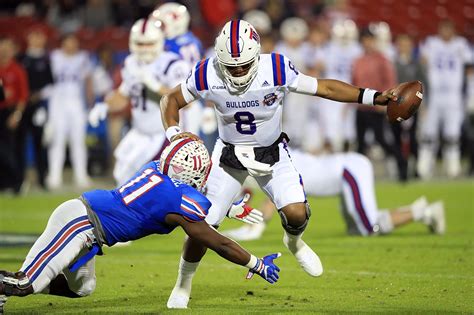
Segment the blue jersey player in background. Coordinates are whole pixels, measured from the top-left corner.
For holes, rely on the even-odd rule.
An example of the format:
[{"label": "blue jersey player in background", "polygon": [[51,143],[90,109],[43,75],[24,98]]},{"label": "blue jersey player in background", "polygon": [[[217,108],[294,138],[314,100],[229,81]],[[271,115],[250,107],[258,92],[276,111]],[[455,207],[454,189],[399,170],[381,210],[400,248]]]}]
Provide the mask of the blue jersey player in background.
[{"label": "blue jersey player in background", "polygon": [[160,6],[152,12],[151,17],[155,19],[160,20],[163,24],[164,31],[166,38],[164,51],[171,51],[181,56],[185,61],[189,62],[190,67],[194,66],[196,62],[200,61],[204,53],[201,41],[189,30],[190,16],[186,7],[177,3],[169,2]]},{"label": "blue jersey player in background", "polygon": [[180,139],[171,143],[164,151],[159,161],[149,162],[133,177],[119,188],[112,190],[95,190],[84,193],[78,198],[67,201],[56,208],[49,219],[46,229],[31,248],[20,270],[16,273],[0,270],[0,311],[8,296],[24,296],[37,293],[45,293],[68,297],[81,297],[89,295],[94,291],[96,285],[95,268],[95,254],[101,255],[103,245],[111,246],[116,243],[139,239],[151,234],[168,234],[179,226],[190,236],[201,241],[206,247],[210,248],[229,261],[249,268],[250,274],[257,273],[270,283],[277,282],[279,268],[272,262],[280,254],[272,254],[260,259],[250,254],[236,243],[220,234],[204,221],[211,203],[199,190],[204,186],[212,165],[208,152],[202,143],[189,139]]}]

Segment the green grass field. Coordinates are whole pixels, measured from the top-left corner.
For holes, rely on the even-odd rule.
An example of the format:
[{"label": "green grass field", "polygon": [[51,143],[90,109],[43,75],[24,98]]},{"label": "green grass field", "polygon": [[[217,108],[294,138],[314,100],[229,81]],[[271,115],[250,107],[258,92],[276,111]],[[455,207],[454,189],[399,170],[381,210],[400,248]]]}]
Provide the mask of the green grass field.
[{"label": "green grass field", "polygon": [[[389,236],[364,238],[346,236],[344,224],[339,214],[337,198],[310,200],[314,214],[303,239],[319,254],[325,268],[324,276],[314,279],[306,275],[282,243],[282,229],[276,217],[270,224],[262,240],[242,243],[257,256],[279,251],[284,254],[277,262],[282,269],[280,281],[274,285],[268,284],[258,277],[245,281],[246,270],[222,259],[211,251],[206,255],[195,278],[189,309],[185,311],[171,311],[166,309],[166,302],[175,280],[183,238],[182,230],[167,236],[155,236],[134,242],[130,247],[105,248],[106,255],[98,258],[96,263],[97,287],[93,296],[80,299],[68,299],[41,295],[22,298],[10,298],[5,308],[6,314],[33,313],[130,313],[191,314],[302,313],[356,312],[431,313],[474,312],[474,256],[473,251],[474,229],[473,211],[474,185],[473,181],[417,183],[402,186],[390,183],[380,183],[377,187],[379,208],[389,208],[409,203],[423,193],[431,200],[444,199],[447,213],[448,230],[445,236],[430,235],[424,225],[416,224],[404,227]],[[51,212],[61,201],[74,196],[54,196],[36,195],[26,198],[0,197],[0,232],[41,233]],[[0,269],[18,270],[29,247],[0,247]],[[227,221],[223,228],[235,227],[239,223]]]}]

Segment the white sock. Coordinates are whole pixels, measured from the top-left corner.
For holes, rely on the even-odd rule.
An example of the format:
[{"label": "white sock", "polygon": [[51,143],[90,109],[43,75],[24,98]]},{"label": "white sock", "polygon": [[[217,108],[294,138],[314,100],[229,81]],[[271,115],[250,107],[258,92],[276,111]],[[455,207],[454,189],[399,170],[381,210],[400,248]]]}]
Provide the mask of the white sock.
[{"label": "white sock", "polygon": [[378,215],[377,221],[380,231],[381,234],[387,234],[392,232],[394,228],[393,222],[391,216],[390,211],[386,210],[379,210]]},{"label": "white sock", "polygon": [[192,291],[191,290],[192,284],[192,279],[199,265],[199,262],[191,263],[193,262],[188,262],[182,257],[181,256],[178,272],[178,276],[175,287],[178,287],[185,290],[188,292]]},{"label": "white sock", "polygon": [[424,213],[425,207],[420,207],[415,203],[411,205],[411,211],[413,216],[413,220],[416,221],[420,221],[423,219],[424,215]]},{"label": "white sock", "polygon": [[301,239],[303,233],[296,235],[291,234],[286,231],[285,232],[285,236],[284,240],[288,248],[293,254],[295,253],[305,245],[304,241]]}]

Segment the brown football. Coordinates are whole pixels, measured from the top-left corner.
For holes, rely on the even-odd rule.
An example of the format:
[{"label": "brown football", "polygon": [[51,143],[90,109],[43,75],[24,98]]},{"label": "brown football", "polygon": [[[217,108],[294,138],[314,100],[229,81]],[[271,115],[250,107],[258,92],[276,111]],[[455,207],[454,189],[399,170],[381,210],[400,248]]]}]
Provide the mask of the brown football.
[{"label": "brown football", "polygon": [[410,82],[406,82],[398,85],[394,91],[394,94],[398,97],[397,101],[389,101],[387,108],[387,114],[389,122],[393,123],[396,122],[401,122],[408,119],[415,114],[419,107],[421,103],[423,95],[423,84],[419,81],[412,81]]}]

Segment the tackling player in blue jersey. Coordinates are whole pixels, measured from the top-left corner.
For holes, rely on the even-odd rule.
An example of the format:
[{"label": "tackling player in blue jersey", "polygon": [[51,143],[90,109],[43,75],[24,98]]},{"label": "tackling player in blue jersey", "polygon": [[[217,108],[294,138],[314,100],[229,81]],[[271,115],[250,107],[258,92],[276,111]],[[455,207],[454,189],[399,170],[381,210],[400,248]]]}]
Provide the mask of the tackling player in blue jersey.
[{"label": "tackling player in blue jersey", "polygon": [[182,139],[173,142],[165,149],[159,162],[153,161],[145,165],[138,173],[122,186],[113,190],[97,190],[86,192],[78,198],[64,202],[52,213],[45,230],[30,250],[20,270],[15,273],[0,270],[0,314],[7,296],[24,296],[37,293],[45,293],[68,297],[81,297],[89,295],[94,291],[96,283],[95,270],[95,254],[101,254],[103,245],[111,246],[115,243],[138,239],[151,234],[168,234],[180,225],[189,236],[201,241],[204,245],[214,250],[220,255],[230,261],[249,268],[249,274],[257,273],[270,283],[275,283],[278,279],[279,268],[272,262],[279,254],[267,255],[262,260],[250,254],[233,241],[221,235],[204,221],[211,204],[209,200],[197,190],[204,186],[211,167],[209,154],[202,143],[189,139]]}]

